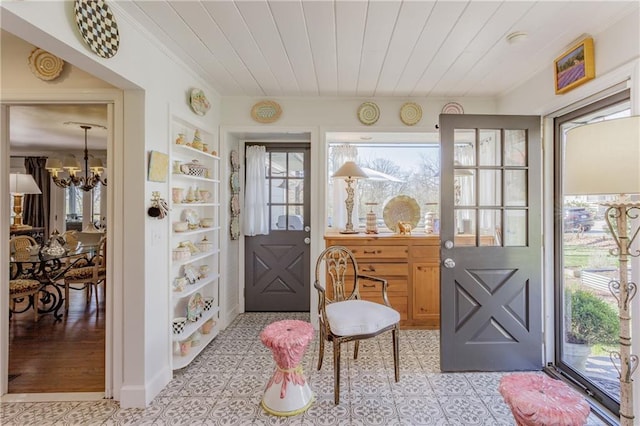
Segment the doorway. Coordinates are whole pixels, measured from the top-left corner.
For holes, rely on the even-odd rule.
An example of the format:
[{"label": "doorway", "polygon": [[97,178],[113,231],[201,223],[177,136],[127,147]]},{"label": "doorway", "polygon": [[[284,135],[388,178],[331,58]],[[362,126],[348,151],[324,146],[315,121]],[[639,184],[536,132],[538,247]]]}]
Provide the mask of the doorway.
[{"label": "doorway", "polygon": [[[620,383],[617,370],[610,358],[610,352],[619,350],[620,328],[617,300],[609,290],[609,282],[619,276],[618,257],[610,254],[617,247],[605,221],[606,208],[601,204],[615,200],[615,196],[599,194],[573,196],[564,194],[565,164],[575,159],[565,157],[565,134],[572,128],[591,123],[631,116],[630,90],[625,90],[555,118],[555,203],[556,221],[554,225],[555,253],[555,364],[560,371],[585,388],[591,395],[611,412],[618,414],[620,407]],[[594,175],[598,175],[599,170],[593,170]]]},{"label": "doorway", "polygon": [[[273,143],[258,144],[264,146],[265,186],[256,185],[265,191],[268,209],[266,233],[245,237],[245,311],[308,312],[310,308],[310,174],[310,144],[290,143],[283,144]],[[247,148],[255,144],[246,144]],[[246,185],[253,184],[246,181]]]},{"label": "doorway", "polygon": [[[34,321],[31,311],[13,314],[8,321],[8,359],[7,390],[9,394],[55,393],[82,392],[106,394],[108,389],[106,367],[107,292],[104,286],[96,286],[94,290],[99,294],[88,299],[83,289],[70,290],[69,312],[65,313],[61,285],[63,280],[55,281],[59,291],[52,292],[58,299],[58,308],[53,312],[40,315],[38,321]],[[79,127],[65,123],[81,123],[98,124],[106,127],[110,121],[110,106],[104,103],[96,104],[23,104],[17,103],[6,106],[8,113],[10,172],[25,172],[23,165],[27,158],[62,157],[66,154],[79,154],[82,163],[84,135]],[[111,218],[107,213],[108,187],[100,188],[100,197],[96,197],[96,191],[80,191],[73,185],[68,188],[57,187],[49,178],[49,173],[45,171],[44,175],[50,184],[49,199],[45,204],[52,209],[45,219],[49,231],[44,236],[45,242],[51,232],[57,231],[62,235],[69,216],[69,206],[73,203],[75,219],[82,219],[82,212],[88,222],[93,223],[93,213],[102,212],[98,216],[108,228]],[[88,149],[93,158],[100,158],[106,163],[110,142],[109,132],[104,131],[99,136],[90,134]]]}]

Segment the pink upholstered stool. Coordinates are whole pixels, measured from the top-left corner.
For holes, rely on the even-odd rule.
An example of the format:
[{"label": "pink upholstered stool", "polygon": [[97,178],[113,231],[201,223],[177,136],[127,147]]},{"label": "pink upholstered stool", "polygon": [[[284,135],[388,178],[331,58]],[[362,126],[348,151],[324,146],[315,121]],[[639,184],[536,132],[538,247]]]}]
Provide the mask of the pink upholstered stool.
[{"label": "pink upholstered stool", "polygon": [[303,321],[295,320],[282,320],[269,325],[260,333],[260,338],[264,345],[272,350],[273,356],[277,366],[266,387],[261,405],[268,413],[279,416],[292,416],[306,411],[311,405],[314,399],[313,394],[303,374],[302,368],[299,364],[309,343],[313,339],[314,330],[311,324]]},{"label": "pink upholstered stool", "polygon": [[523,373],[506,375],[500,380],[499,390],[505,401],[509,406],[518,425],[527,426],[551,425],[558,426],[577,426],[585,424],[590,412],[590,408],[586,400],[576,391],[560,380],[553,379],[543,374]]}]

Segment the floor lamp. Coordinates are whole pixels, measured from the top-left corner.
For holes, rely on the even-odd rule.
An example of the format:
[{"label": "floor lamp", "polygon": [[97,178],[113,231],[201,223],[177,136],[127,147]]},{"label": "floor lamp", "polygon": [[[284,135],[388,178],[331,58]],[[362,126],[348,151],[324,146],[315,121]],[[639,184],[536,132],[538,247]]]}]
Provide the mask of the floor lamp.
[{"label": "floor lamp", "polygon": [[352,215],[354,204],[354,193],[355,191],[353,187],[354,180],[364,178],[368,178],[368,176],[354,161],[347,161],[334,173],[332,177],[337,178],[344,178],[346,185],[347,198],[345,199],[347,215],[347,222],[344,230],[341,230],[340,233],[347,234],[354,234],[359,232],[355,230],[352,221]]},{"label": "floor lamp", "polygon": [[9,229],[13,230],[28,229],[32,228],[31,226],[22,223],[22,210],[23,195],[28,194],[40,194],[42,193],[32,175],[19,173],[10,173],[10,192],[13,196],[13,210],[15,214],[13,218],[13,222]]},{"label": "floor lamp", "polygon": [[638,365],[638,356],[631,353],[631,338],[630,329],[631,315],[630,306],[637,289],[637,284],[628,280],[628,258],[640,256],[640,250],[632,247],[639,232],[640,202],[630,200],[628,194],[640,194],[640,115],[624,118],[603,121],[573,128],[566,133],[564,185],[564,195],[610,194],[618,194],[617,200],[601,204],[606,208],[605,220],[618,247],[610,251],[619,258],[619,280],[612,280],[609,284],[609,289],[618,302],[620,326],[619,351],[611,352],[610,357],[619,374],[620,384],[620,417],[621,425],[634,425],[634,418],[632,376]]}]

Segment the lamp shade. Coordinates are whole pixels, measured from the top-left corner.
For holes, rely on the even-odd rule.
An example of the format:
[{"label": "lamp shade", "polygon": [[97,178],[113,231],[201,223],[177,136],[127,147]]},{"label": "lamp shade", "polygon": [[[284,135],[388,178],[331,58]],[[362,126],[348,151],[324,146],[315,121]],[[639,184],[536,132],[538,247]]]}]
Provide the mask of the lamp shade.
[{"label": "lamp shade", "polygon": [[11,173],[10,176],[10,192],[13,194],[40,194],[42,193],[40,189],[31,174]]},{"label": "lamp shade", "polygon": [[351,161],[346,161],[332,176],[332,177],[357,179],[362,178],[368,178],[368,176],[355,162]]},{"label": "lamp shade", "polygon": [[50,170],[58,170],[62,169],[62,162],[60,159],[51,157],[46,159],[45,169]]},{"label": "lamp shade", "polygon": [[640,116],[633,116],[624,118],[602,121],[573,128],[566,133],[564,176],[564,194],[569,195],[608,194],[635,194],[640,193]]}]

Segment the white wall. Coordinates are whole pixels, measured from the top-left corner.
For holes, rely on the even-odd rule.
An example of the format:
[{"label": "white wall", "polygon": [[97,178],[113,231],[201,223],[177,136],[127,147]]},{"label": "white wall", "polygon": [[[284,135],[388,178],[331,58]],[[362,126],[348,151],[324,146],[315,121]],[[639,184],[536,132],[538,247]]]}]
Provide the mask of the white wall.
[{"label": "white wall", "polygon": [[[169,197],[168,184],[146,182],[147,152],[152,149],[167,153],[172,138],[169,132],[169,111],[193,118],[195,123],[215,134],[219,119],[220,102],[216,92],[206,83],[165,53],[162,47],[146,39],[135,24],[113,2],[109,4],[117,18],[121,39],[119,51],[113,58],[103,59],[95,55],[86,47],[78,34],[73,17],[73,2],[52,1],[48,2],[2,2],[1,27],[32,44],[44,49],[111,85],[125,90],[123,100],[124,114],[114,119],[123,127],[115,132],[112,156],[114,176],[110,182],[110,189],[113,193],[114,223],[118,226],[113,232],[114,265],[118,265],[113,286],[113,321],[114,353],[106,355],[114,361],[114,396],[125,407],[142,407],[148,404],[171,379],[170,356],[169,274],[167,265],[169,260],[169,227],[166,222],[148,218],[146,212],[152,191],[160,191],[163,196]],[[11,91],[11,99],[16,99],[21,92],[33,98],[34,92],[58,91],[72,80],[69,76],[58,83],[35,81],[32,90],[17,82],[15,89],[8,89],[3,72],[3,100]],[[202,88],[212,103],[212,109],[206,117],[200,117],[191,112],[187,102],[192,87]],[[79,83],[72,88],[83,89],[83,84]],[[16,60],[27,60],[21,53]]]}]

